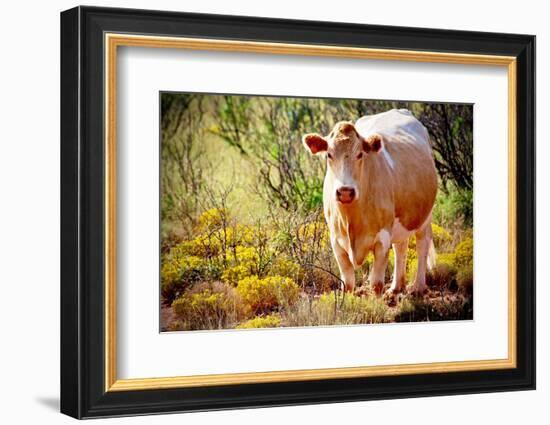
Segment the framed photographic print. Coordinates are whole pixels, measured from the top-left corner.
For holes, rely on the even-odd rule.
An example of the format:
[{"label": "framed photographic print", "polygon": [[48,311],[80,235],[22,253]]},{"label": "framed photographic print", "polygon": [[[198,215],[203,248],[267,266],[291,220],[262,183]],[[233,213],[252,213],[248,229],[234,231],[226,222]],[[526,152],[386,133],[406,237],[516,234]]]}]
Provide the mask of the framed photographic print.
[{"label": "framed photographic print", "polygon": [[86,7],[78,7],[61,13],[61,191],[62,195],[61,368],[61,412],[79,418],[531,389],[535,388],[535,245],[534,36]]}]

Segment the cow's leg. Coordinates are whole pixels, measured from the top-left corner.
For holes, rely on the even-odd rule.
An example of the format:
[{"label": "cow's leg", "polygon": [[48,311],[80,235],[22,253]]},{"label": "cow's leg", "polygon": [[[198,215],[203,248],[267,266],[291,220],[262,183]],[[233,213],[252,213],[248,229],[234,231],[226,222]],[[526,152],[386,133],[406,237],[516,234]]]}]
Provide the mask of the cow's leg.
[{"label": "cow's leg", "polygon": [[354,268],[350,260],[347,252],[334,240],[331,244],[332,244],[333,251],[340,271],[340,275],[341,279],[344,283],[344,289],[348,292],[352,292],[355,287],[355,277]]},{"label": "cow's leg", "polygon": [[426,224],[419,230],[415,233],[416,237],[416,243],[417,257],[418,259],[416,276],[413,288],[413,292],[417,294],[421,294],[425,292],[427,288],[426,281],[426,274],[428,253],[432,242],[432,237],[431,220],[427,220]]},{"label": "cow's leg", "polygon": [[388,294],[395,294],[401,292],[406,286],[406,263],[407,259],[408,239],[393,243],[394,257],[394,271],[392,283],[390,289],[388,290]]},{"label": "cow's leg", "polygon": [[371,287],[377,296],[381,295],[384,287],[385,273],[386,268],[388,259],[389,251],[389,242],[385,241],[376,241],[374,248],[374,263],[371,275]]}]

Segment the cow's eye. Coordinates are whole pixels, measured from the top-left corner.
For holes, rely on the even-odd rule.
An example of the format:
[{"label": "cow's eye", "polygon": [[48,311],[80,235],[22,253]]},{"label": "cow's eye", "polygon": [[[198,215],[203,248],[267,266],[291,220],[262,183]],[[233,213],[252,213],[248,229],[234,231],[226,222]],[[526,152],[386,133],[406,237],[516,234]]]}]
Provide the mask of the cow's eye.
[{"label": "cow's eye", "polygon": [[333,159],[333,157],[331,153],[327,153],[328,159]]},{"label": "cow's eye", "polygon": [[358,160],[362,158],[362,152],[361,152],[356,156],[356,160],[357,158]]}]

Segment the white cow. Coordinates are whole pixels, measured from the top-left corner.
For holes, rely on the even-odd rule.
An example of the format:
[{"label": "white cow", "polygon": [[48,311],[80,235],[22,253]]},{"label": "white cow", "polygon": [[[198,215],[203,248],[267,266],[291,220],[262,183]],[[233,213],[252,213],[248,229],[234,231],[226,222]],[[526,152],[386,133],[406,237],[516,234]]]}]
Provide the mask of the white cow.
[{"label": "white cow", "polygon": [[324,137],[318,134],[306,134],[303,138],[303,143],[312,154],[326,156],[327,166],[323,192],[324,213],[330,232],[331,243],[346,290],[351,291],[356,287],[354,269],[362,265],[371,250],[374,254],[374,263],[370,279],[371,286],[377,295],[382,294],[389,249],[393,243],[395,265],[393,279],[389,292],[396,293],[406,288],[406,261],[409,236],[415,234],[418,265],[413,291],[421,294],[426,290],[425,276],[429,258],[433,264],[435,252],[433,248],[431,224],[431,214],[437,191],[437,177],[426,128],[406,109],[394,110],[361,118],[354,124],[350,122],[338,122],[329,135]]}]

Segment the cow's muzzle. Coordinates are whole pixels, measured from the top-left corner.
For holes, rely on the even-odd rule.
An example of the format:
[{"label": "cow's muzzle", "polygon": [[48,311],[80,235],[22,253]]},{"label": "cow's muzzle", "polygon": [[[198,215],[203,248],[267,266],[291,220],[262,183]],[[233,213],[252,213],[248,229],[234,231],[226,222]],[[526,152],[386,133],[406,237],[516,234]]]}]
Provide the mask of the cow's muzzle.
[{"label": "cow's muzzle", "polygon": [[339,202],[345,204],[351,203],[355,198],[356,196],[356,192],[354,188],[345,186],[342,186],[336,190],[336,197],[338,201]]}]

